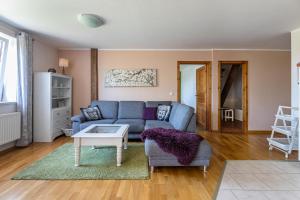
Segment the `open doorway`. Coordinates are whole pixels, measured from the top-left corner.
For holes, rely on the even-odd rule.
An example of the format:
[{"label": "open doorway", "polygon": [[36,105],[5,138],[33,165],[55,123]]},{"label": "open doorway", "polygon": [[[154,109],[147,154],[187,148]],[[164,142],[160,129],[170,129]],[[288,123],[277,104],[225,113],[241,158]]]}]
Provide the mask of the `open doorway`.
[{"label": "open doorway", "polygon": [[178,61],[177,70],[178,81],[177,84],[177,101],[190,106],[195,109],[196,119],[198,128],[202,130],[211,130],[211,66],[210,62],[202,61]]},{"label": "open doorway", "polygon": [[242,133],[247,131],[248,127],[248,99],[247,92],[248,94],[247,81],[247,67],[248,63],[245,61],[232,61],[234,62],[226,61],[220,61],[219,64],[219,128],[220,132],[227,133]]}]

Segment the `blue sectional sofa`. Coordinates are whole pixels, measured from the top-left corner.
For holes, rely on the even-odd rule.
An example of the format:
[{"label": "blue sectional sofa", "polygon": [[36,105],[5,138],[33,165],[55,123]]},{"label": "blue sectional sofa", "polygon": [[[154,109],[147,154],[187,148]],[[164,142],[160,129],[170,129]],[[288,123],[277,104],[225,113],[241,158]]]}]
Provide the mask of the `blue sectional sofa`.
[{"label": "blue sectional sofa", "polygon": [[[145,102],[141,101],[93,101],[90,106],[96,106],[96,105],[100,108],[103,119],[94,121],[86,121],[82,115],[78,115],[71,118],[72,122],[73,133],[76,133],[92,124],[129,124],[129,139],[140,139],[140,133],[146,129],[155,128],[173,128],[179,130],[190,132],[196,132],[196,120],[193,108],[189,106],[182,104],[174,102],[168,101],[149,101]],[[143,117],[144,107],[156,107],[161,104],[164,105],[172,105],[172,108],[169,121],[150,120],[144,120]]]},{"label": "blue sectional sofa", "polygon": [[[194,133],[196,132],[196,120],[193,108],[183,104],[169,101],[149,101],[145,102],[141,101],[92,101],[91,106],[97,106],[100,108],[103,119],[95,121],[85,121],[83,116],[79,115],[72,117],[73,133],[76,133],[92,124],[129,124],[129,139],[140,139],[140,133],[147,129],[156,128],[163,128],[174,129]],[[174,155],[165,152],[159,148],[157,143],[153,140],[145,139],[145,153],[148,157],[152,172],[156,166],[184,166],[179,163]],[[150,120],[144,120],[143,117],[144,107],[156,107],[161,104],[162,105],[172,105],[171,113],[168,121]],[[189,166],[204,166],[204,172],[209,165],[210,159],[212,152],[209,144],[204,138],[200,143],[196,157]]]}]

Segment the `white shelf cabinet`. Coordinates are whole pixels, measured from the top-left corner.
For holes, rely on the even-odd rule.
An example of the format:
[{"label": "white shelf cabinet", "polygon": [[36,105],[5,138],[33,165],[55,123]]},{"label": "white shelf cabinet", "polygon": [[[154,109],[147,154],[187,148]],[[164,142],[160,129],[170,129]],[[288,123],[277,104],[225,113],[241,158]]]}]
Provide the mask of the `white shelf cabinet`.
[{"label": "white shelf cabinet", "polygon": [[72,95],[72,78],[69,76],[54,73],[42,72],[38,72],[34,74],[33,114],[34,114],[33,130],[34,138],[34,142],[51,142],[57,137],[62,134],[61,129],[69,127],[71,123],[70,119],[71,117]]}]

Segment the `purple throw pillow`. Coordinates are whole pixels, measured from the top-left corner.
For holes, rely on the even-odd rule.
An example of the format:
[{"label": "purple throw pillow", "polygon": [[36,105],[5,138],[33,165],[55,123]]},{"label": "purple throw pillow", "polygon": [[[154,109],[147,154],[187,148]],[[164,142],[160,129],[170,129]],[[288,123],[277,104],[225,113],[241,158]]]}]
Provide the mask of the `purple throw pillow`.
[{"label": "purple throw pillow", "polygon": [[144,110],[143,116],[144,120],[156,120],[157,118],[157,108],[155,107],[145,107]]}]

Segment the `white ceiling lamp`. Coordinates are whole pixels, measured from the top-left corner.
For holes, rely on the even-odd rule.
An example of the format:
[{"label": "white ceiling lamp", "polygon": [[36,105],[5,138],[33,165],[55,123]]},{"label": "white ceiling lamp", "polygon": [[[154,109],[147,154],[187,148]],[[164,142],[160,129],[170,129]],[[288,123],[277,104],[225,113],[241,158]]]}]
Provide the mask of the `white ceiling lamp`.
[{"label": "white ceiling lamp", "polygon": [[106,22],[99,16],[94,14],[90,14],[84,13],[83,14],[79,14],[77,17],[78,21],[82,24],[88,27],[92,28],[96,28],[101,26]]}]

